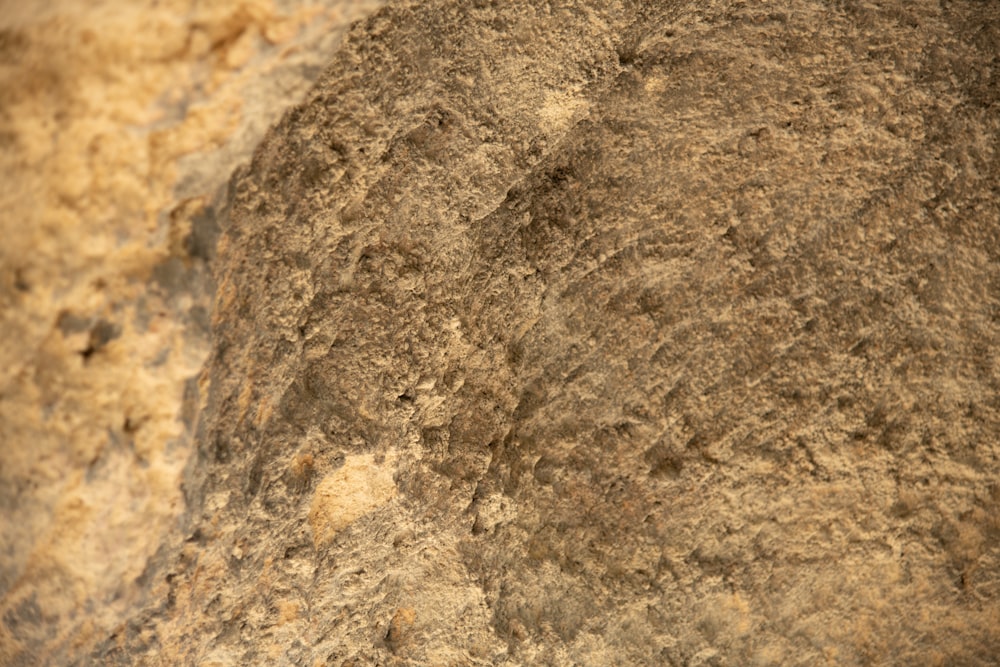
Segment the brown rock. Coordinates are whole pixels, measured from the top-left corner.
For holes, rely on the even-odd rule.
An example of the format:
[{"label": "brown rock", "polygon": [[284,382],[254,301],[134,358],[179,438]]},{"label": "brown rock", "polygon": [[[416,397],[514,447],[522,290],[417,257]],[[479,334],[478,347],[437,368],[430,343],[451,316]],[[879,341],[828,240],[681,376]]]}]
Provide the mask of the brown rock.
[{"label": "brown rock", "polygon": [[[496,665],[994,664],[1000,649],[1000,473],[998,252],[1000,237],[1000,92],[995,79],[1000,10],[988,2],[884,3],[600,2],[462,3],[394,2],[356,27],[304,102],[286,114],[234,178],[214,267],[213,345],[195,450],[184,477],[183,535],[165,538],[130,600],[126,623],[85,656],[99,663]],[[27,601],[6,630],[62,623]],[[91,511],[84,503],[66,505],[75,517]]]}]

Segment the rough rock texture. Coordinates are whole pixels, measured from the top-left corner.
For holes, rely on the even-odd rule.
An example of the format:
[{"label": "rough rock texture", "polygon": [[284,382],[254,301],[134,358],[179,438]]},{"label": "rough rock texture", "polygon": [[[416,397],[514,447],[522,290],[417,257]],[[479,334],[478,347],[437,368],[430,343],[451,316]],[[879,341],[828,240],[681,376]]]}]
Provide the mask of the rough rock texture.
[{"label": "rough rock texture", "polygon": [[[271,131],[232,182],[215,268],[212,354],[206,369],[193,453],[183,476],[184,514],[134,583],[124,622],[95,647],[59,654],[82,664],[509,665],[995,665],[1000,654],[1000,164],[1000,6],[989,2],[680,1],[466,2],[394,2],[354,29],[315,88]],[[7,623],[60,623],[35,606]]]}]

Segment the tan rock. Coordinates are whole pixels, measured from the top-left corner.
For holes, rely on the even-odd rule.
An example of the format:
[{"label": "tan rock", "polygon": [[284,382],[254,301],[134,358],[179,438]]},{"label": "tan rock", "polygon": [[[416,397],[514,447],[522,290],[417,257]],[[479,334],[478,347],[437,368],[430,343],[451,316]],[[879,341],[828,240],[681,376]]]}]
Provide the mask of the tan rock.
[{"label": "tan rock", "polygon": [[[149,23],[170,34],[160,55],[195,52],[213,64],[202,74],[207,98],[144,142],[143,179],[90,170],[83,152],[45,172],[53,119],[18,115],[16,135],[35,147],[17,158],[57,179],[27,178],[21,190],[60,204],[33,230],[47,258],[73,247],[59,234],[115,204],[155,222],[154,242],[116,253],[112,237],[94,237],[68,275],[102,278],[102,290],[80,288],[46,263],[23,263],[8,271],[5,322],[19,344],[3,385],[4,434],[23,442],[43,434],[41,457],[5,454],[3,498],[26,520],[12,527],[0,630],[1,659],[26,664],[564,665],[995,664],[1000,644],[1000,455],[998,287],[1000,283],[1000,96],[995,69],[1000,9],[986,2],[590,2],[503,3],[399,0],[369,16],[330,57],[321,79],[256,146],[223,198],[204,186],[224,182],[239,151],[225,148],[258,101],[234,82],[265,78],[266,43],[295,54],[277,7],[243,3],[206,7],[201,23],[175,29],[165,16]],[[210,348],[180,316],[209,298],[208,285],[191,279],[212,267],[211,352],[199,383],[188,383],[187,425],[172,432],[177,393]],[[107,131],[94,152],[127,162],[134,138]],[[41,109],[49,88],[21,76],[22,110]],[[51,308],[31,285],[56,285],[79,306]],[[118,76],[140,71],[127,39],[114,39],[107,51],[125,59]],[[143,118],[142,96],[114,89],[127,118]],[[101,290],[157,315],[123,318]],[[7,257],[32,259],[24,239]],[[80,99],[99,100],[97,76]],[[93,268],[112,252],[114,272]]]}]

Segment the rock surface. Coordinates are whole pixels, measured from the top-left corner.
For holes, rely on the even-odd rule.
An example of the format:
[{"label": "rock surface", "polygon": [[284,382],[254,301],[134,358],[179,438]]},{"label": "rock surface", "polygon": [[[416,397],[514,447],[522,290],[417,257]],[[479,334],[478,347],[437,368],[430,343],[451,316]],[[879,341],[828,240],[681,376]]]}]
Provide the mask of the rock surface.
[{"label": "rock surface", "polygon": [[[353,30],[314,89],[264,139],[230,186],[214,268],[213,346],[201,387],[194,447],[183,475],[183,507],[129,590],[119,626],[99,640],[44,654],[80,664],[509,665],[639,665],[994,664],[1000,652],[1000,422],[1000,7],[988,2],[593,2],[427,2],[392,2]],[[67,627],[25,595],[4,629]]]}]

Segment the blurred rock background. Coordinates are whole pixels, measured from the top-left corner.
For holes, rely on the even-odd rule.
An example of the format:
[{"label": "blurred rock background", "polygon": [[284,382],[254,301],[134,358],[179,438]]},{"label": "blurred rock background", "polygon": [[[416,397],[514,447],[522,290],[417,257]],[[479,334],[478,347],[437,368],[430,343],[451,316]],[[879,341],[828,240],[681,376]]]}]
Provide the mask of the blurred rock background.
[{"label": "blurred rock background", "polygon": [[312,85],[350,24],[380,6],[379,0],[99,0],[0,0],[0,492],[0,663],[8,665],[16,654],[29,664],[54,664],[69,652],[84,656],[91,642],[110,633],[135,599],[135,581],[183,509],[179,479],[190,454],[192,421],[197,409],[197,376],[207,354],[211,286],[206,263],[212,253],[226,183],[235,166],[247,160],[267,128]]}]

